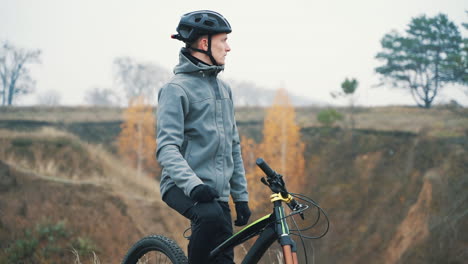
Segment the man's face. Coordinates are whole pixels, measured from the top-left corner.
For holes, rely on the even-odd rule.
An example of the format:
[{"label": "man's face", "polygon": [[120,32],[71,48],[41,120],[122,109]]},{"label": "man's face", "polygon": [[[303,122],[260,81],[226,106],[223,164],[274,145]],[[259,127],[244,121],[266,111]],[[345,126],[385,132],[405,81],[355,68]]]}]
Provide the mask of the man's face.
[{"label": "man's face", "polygon": [[228,38],[228,34],[226,33],[218,33],[220,34],[213,35],[212,38],[211,48],[212,50],[212,54],[218,65],[224,65],[225,63],[225,58],[227,54],[231,49],[228,43],[227,42]]}]

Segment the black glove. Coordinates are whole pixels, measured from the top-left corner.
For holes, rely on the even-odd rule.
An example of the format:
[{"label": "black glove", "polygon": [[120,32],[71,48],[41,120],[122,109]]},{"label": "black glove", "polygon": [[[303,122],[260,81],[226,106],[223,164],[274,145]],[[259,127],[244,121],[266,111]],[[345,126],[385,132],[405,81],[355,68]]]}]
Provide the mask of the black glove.
[{"label": "black glove", "polygon": [[213,188],[207,185],[203,184],[197,186],[191,191],[190,196],[194,201],[201,202],[209,202],[215,199],[215,198],[219,198],[219,195],[217,191]]},{"label": "black glove", "polygon": [[236,202],[235,205],[236,212],[237,216],[237,218],[234,223],[235,223],[235,226],[242,226],[246,224],[247,224],[249,217],[250,219],[251,213],[251,212],[248,205],[248,202]]}]

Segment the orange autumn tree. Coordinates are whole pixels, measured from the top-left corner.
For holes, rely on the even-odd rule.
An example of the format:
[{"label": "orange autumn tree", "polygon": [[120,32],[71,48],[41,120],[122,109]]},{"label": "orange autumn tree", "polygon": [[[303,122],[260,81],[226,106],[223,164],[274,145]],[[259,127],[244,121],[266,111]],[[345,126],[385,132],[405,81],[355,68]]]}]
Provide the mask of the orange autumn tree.
[{"label": "orange autumn tree", "polygon": [[257,157],[261,157],[275,170],[284,176],[289,191],[294,192],[301,192],[305,181],[305,169],[304,151],[305,147],[300,138],[300,129],[295,120],[295,111],[289,100],[286,90],[280,89],[277,93],[271,107],[267,109],[264,121],[263,136],[262,143],[256,144],[253,139],[242,137],[241,142],[242,152],[248,185],[251,206],[254,212],[261,214],[265,213],[269,213],[270,208],[268,198],[271,192],[269,189],[260,182],[260,178],[265,174],[256,166],[255,161]]},{"label": "orange autumn tree", "polygon": [[261,155],[270,166],[279,173],[284,176],[289,191],[296,192],[300,192],[305,182],[305,165],[304,154],[305,146],[301,139],[300,128],[296,123],[296,115],[295,110],[291,103],[288,95],[286,89],[278,89],[272,105],[267,111],[264,121],[263,136],[263,140],[260,146]]},{"label": "orange autumn tree", "polygon": [[260,182],[260,178],[263,176],[260,170],[256,168],[256,160],[260,154],[258,150],[258,146],[253,139],[243,136],[242,135],[241,142],[242,156],[246,173],[246,178],[248,183],[249,199],[249,204],[252,210],[259,213],[269,213],[263,210],[259,210],[256,208],[262,208],[265,203],[271,192],[268,188]]},{"label": "orange autumn tree", "polygon": [[155,173],[158,166],[154,154],[156,149],[155,130],[155,120],[152,108],[145,100],[143,97],[137,97],[130,101],[129,106],[123,115],[124,121],[121,126],[121,132],[118,137],[118,152],[121,157],[130,163],[132,167],[136,168],[138,177],[145,173]]}]

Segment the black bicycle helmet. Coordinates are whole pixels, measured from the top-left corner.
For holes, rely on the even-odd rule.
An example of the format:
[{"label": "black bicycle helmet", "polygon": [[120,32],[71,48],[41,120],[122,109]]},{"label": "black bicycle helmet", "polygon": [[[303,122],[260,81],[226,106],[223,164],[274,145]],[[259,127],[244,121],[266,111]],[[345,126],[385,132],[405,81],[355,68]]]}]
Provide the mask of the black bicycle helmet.
[{"label": "black bicycle helmet", "polygon": [[185,14],[182,16],[176,30],[177,30],[178,34],[172,35],[172,38],[177,39],[189,44],[193,43],[198,37],[205,35],[213,35],[219,33],[231,33],[232,31],[231,27],[228,21],[220,14],[216,12],[208,10],[202,10],[200,11],[196,11]]},{"label": "black bicycle helmet", "polygon": [[[178,34],[171,35],[171,38],[180,40],[186,43],[186,48],[188,48],[202,53],[207,54],[214,65],[218,65],[211,53],[211,36],[220,33],[231,33],[232,31],[230,24],[222,15],[216,12],[208,10],[201,10],[199,11],[194,11],[183,15],[181,18],[176,30]],[[191,47],[191,44],[201,36],[208,35],[208,49],[207,51]]]}]

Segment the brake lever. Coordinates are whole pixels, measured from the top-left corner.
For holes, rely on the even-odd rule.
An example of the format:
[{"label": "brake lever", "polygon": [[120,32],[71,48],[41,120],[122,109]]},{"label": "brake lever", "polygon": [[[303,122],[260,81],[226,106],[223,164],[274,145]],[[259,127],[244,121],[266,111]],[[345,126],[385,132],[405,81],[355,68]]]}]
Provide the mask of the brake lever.
[{"label": "brake lever", "polygon": [[265,185],[269,187],[270,186],[267,181],[264,177],[261,177],[261,182]]},{"label": "brake lever", "polygon": [[[295,200],[292,200],[291,203],[288,203],[288,207],[293,211],[295,212],[300,210],[303,206],[303,205],[299,203]],[[299,212],[299,214],[302,220],[305,220],[305,217],[303,212]]]}]

